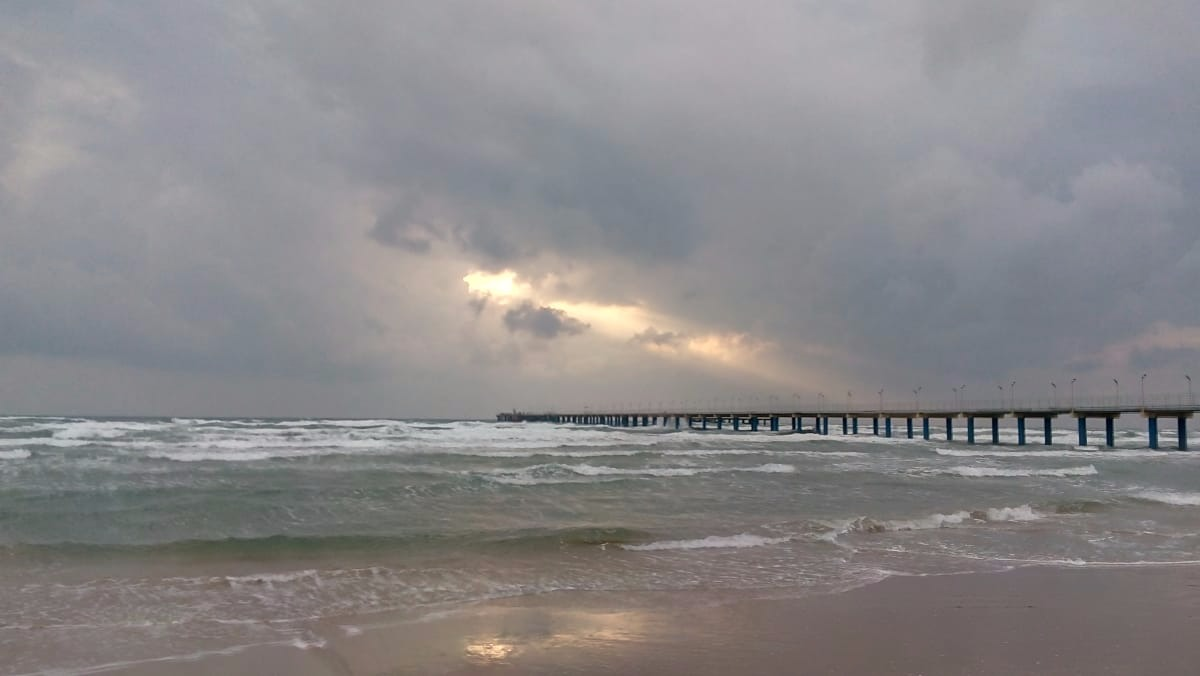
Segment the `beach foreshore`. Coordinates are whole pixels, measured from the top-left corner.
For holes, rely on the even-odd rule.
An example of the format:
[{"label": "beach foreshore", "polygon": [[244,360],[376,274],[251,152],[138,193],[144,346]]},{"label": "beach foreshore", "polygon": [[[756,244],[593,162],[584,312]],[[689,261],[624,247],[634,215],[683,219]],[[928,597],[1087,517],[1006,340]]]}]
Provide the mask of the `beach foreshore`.
[{"label": "beach foreshore", "polygon": [[1195,674],[1200,661],[1200,566],[1030,567],[1007,572],[893,578],[841,593],[799,598],[735,598],[731,592],[559,593],[495,600],[411,621],[380,615],[334,618],[315,626],[313,638],[290,645],[259,646],[228,654],[123,666],[110,673],[135,674],[559,674]]}]

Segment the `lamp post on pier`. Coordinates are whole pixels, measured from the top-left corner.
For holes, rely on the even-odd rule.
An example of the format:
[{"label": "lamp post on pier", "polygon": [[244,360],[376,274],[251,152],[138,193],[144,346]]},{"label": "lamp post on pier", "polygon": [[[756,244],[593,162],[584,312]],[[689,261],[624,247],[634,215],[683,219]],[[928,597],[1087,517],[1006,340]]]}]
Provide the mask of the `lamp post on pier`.
[{"label": "lamp post on pier", "polygon": [[1053,408],[1057,406],[1057,387],[1056,383],[1052,381],[1051,383],[1052,391],[1052,396],[1051,407]]},{"label": "lamp post on pier", "polygon": [[882,388],[878,391],[879,399],[879,412],[882,413],[883,405],[883,397],[884,389]]},{"label": "lamp post on pier", "polygon": [[1145,381],[1147,377],[1147,373],[1142,373],[1140,380],[1140,384],[1141,392],[1140,390],[1141,408],[1145,410]]},{"label": "lamp post on pier", "polygon": [[1115,394],[1116,398],[1115,405],[1118,406],[1120,405],[1119,382],[1117,378],[1112,378],[1115,386]]},{"label": "lamp post on pier", "polygon": [[922,386],[919,386],[913,390],[915,407],[915,412],[920,413],[919,394],[922,389]]},{"label": "lamp post on pier", "polygon": [[1075,408],[1075,384],[1078,378],[1072,378],[1070,384],[1070,389],[1071,407],[1073,411]]},{"label": "lamp post on pier", "polygon": [[1190,375],[1185,374],[1184,376],[1187,382],[1188,392],[1188,404],[1192,405],[1194,402],[1192,391],[1192,380]]},{"label": "lamp post on pier", "polygon": [[1010,395],[1010,409],[1015,411],[1015,381],[1011,381],[1009,391]]}]

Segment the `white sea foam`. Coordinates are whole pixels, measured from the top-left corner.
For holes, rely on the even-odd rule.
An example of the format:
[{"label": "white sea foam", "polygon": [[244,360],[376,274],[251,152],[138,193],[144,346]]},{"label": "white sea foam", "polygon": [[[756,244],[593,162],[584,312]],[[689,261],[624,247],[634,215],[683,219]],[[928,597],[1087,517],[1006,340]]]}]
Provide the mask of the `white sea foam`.
[{"label": "white sea foam", "polygon": [[1023,505],[1016,507],[988,508],[985,513],[988,521],[1031,521],[1043,518],[1043,515],[1035,510],[1029,505]]},{"label": "white sea foam", "polygon": [[539,483],[554,483],[553,477],[564,473],[588,477],[614,477],[633,476],[656,477],[690,477],[705,474],[733,472],[779,473],[791,473],[795,471],[794,465],[775,463],[744,467],[695,468],[691,467],[656,467],[622,468],[601,465],[548,463],[517,469],[500,469],[488,471],[489,477],[504,483],[534,484]]},{"label": "white sea foam", "polygon": [[297,637],[290,642],[290,645],[295,648],[304,650],[325,648],[327,642],[325,639],[318,637],[301,638]]},{"label": "white sea foam", "polygon": [[17,449],[0,451],[0,461],[7,460],[16,460],[27,459],[31,457],[31,452],[26,449],[18,448]]},{"label": "white sea foam", "polygon": [[1083,458],[1095,460],[1124,459],[1148,459],[1182,455],[1177,453],[1142,449],[1127,449],[1100,451],[1096,449],[1088,450],[1041,450],[987,449],[975,450],[935,448],[934,452],[941,456],[962,457],[1037,457],[1060,458]]},{"label": "white sea foam", "polygon": [[1085,466],[1050,469],[1022,468],[1010,468],[957,466],[944,471],[943,473],[971,478],[1020,477],[1054,477],[1087,476],[1098,474],[1098,470],[1092,465]]},{"label": "white sea foam", "polygon": [[1139,491],[1132,496],[1140,499],[1158,503],[1176,506],[1200,506],[1200,493],[1190,492],[1182,492],[1155,490]]},{"label": "white sea foam", "polygon": [[712,548],[744,548],[778,544],[789,541],[788,537],[770,538],[751,534],[744,533],[732,536],[710,536],[700,539],[660,541],[639,545],[620,544],[623,549],[637,551],[686,550]]}]

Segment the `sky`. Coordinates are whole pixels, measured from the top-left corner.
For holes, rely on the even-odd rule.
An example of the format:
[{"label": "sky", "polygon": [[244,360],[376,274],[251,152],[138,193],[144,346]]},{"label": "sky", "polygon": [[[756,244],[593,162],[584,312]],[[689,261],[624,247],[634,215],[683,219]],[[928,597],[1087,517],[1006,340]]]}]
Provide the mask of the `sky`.
[{"label": "sky", "polygon": [[0,412],[175,415],[487,417],[500,410],[749,404],[812,406],[815,398],[906,401],[918,387],[925,402],[965,398],[1063,396],[1072,378],[1081,395],[1136,392],[1185,393],[1183,374],[1200,375],[1200,5],[1192,1],[895,1],[383,2],[10,2],[0,3]]}]

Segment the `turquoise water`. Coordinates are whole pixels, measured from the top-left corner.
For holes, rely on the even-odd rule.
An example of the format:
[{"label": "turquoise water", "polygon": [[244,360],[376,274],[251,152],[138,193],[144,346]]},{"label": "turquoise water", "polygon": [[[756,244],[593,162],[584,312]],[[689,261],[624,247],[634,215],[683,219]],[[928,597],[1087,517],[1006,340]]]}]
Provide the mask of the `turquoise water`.
[{"label": "turquoise water", "polygon": [[1048,446],[997,446],[840,436],[629,429],[458,421],[117,419],[0,417],[0,674],[54,668],[84,674],[114,664],[272,643],[314,645],[330,625],[348,630],[374,613],[419,617],[481,599],[564,590],[714,590],[734,595],[777,596],[838,591],[894,575],[994,569],[1019,565],[1137,565],[1200,560],[1200,453],[1147,450],[1144,434],[1122,430],[1115,451],[1075,447],[1066,429]]}]

